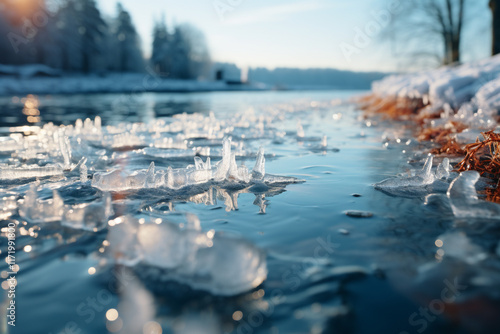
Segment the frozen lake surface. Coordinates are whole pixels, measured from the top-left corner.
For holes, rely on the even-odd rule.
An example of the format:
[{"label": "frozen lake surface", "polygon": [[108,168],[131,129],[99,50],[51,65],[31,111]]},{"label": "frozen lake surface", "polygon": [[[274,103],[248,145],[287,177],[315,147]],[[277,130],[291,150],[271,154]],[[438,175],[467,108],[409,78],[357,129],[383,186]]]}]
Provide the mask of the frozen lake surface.
[{"label": "frozen lake surface", "polygon": [[[403,131],[386,129],[387,124],[363,119],[361,111],[345,100],[363,92],[325,91],[321,92],[230,92],[185,94],[95,95],[0,98],[0,206],[2,257],[7,247],[8,226],[16,225],[16,326],[12,333],[277,333],[496,333],[500,325],[500,257],[498,217],[476,218],[453,214],[461,202],[445,195],[449,185],[447,161],[425,164],[421,147]],[[471,174],[460,179],[465,183],[478,178]],[[8,265],[0,266],[3,278],[7,278]],[[398,180],[381,181],[402,173]],[[414,188],[399,188],[400,181]],[[9,303],[5,292],[3,306]]]}]

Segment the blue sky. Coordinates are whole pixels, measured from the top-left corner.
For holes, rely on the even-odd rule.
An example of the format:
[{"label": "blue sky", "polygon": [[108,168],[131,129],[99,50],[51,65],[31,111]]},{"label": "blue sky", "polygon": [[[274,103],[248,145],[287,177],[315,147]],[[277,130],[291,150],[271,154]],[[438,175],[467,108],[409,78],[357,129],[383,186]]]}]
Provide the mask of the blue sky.
[{"label": "blue sky", "polygon": [[[324,67],[357,70],[361,71],[368,70],[393,71],[399,69],[393,50],[387,42],[383,42],[379,34],[375,33],[363,47],[345,56],[345,45],[354,46],[355,28],[365,29],[368,23],[374,20],[374,12],[387,9],[390,2],[395,0],[200,0],[121,0],[122,4],[131,14],[142,39],[145,53],[150,54],[151,37],[154,20],[165,14],[168,24],[188,22],[196,26],[205,33],[214,60],[232,62],[240,66],[289,67]],[[464,43],[464,60],[487,57],[489,50],[489,41],[487,0],[474,0],[474,6],[478,6],[480,14],[484,19],[475,21],[468,26],[465,35],[467,39]],[[99,7],[107,14],[111,15],[115,12],[116,0],[99,0]]]}]

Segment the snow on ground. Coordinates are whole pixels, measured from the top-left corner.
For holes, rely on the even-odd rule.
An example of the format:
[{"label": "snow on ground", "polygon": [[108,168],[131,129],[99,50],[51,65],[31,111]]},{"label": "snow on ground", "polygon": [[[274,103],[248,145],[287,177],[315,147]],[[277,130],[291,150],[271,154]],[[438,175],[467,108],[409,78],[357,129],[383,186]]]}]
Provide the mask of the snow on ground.
[{"label": "snow on ground", "polygon": [[375,95],[391,97],[422,99],[437,108],[442,108],[446,103],[455,108],[468,104],[472,104],[486,112],[497,111],[500,106],[500,55],[494,57],[453,67],[443,67],[438,69],[403,75],[395,75],[387,77],[373,84],[373,91]]},{"label": "snow on ground", "polygon": [[[2,70],[4,66],[0,70],[0,96],[33,94],[37,95],[50,94],[76,94],[99,93],[113,93],[170,92],[224,91],[229,90],[265,90],[271,88],[263,84],[243,85],[231,85],[221,81],[205,81],[189,80],[169,79],[161,78],[152,74],[145,73],[109,74],[102,76],[94,75],[84,76],[80,75],[55,77],[49,76],[34,76],[30,75],[37,69],[27,68],[24,71],[12,73],[7,71],[9,69]],[[2,76],[1,73],[6,73],[11,74]]]},{"label": "snow on ground", "polygon": [[424,108],[419,110],[419,114],[436,115],[428,125],[432,127],[441,126],[445,127],[452,122],[464,124],[467,129],[463,132],[455,135],[456,141],[461,144],[472,143],[484,131],[496,129],[497,125],[496,119],[500,108],[500,54],[493,57],[479,61],[467,63],[457,66],[451,66],[410,74],[389,76],[373,84],[372,89],[375,96],[397,100],[402,99],[423,101]]}]

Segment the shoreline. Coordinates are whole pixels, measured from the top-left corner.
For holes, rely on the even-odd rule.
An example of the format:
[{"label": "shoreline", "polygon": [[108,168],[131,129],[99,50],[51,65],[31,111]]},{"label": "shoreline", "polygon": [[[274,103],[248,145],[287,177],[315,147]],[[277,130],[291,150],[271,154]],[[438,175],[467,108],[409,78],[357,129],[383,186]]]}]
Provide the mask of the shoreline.
[{"label": "shoreline", "polygon": [[103,76],[74,76],[21,78],[6,76],[0,76],[0,97],[9,97],[23,95],[65,95],[76,94],[80,95],[95,94],[124,94],[128,95],[146,93],[189,93],[222,92],[302,91],[351,90],[368,91],[369,88],[336,87],[332,86],[290,85],[273,85],[261,83],[228,83],[224,81],[211,81],[168,79],[156,77],[149,74],[129,74],[114,74]]},{"label": "shoreline", "polygon": [[487,200],[499,202],[500,196],[500,148],[500,107],[500,57],[496,56],[478,62],[468,63],[453,67],[444,67],[429,71],[388,77],[373,84],[372,90],[369,94],[354,100],[364,112],[366,118],[379,117],[393,121],[396,126],[400,125],[411,128],[412,135],[418,142],[430,146],[424,150],[435,156],[444,158],[448,157],[460,161],[453,166],[455,172],[476,171],[482,176],[497,184],[493,191],[493,196],[488,196]]}]

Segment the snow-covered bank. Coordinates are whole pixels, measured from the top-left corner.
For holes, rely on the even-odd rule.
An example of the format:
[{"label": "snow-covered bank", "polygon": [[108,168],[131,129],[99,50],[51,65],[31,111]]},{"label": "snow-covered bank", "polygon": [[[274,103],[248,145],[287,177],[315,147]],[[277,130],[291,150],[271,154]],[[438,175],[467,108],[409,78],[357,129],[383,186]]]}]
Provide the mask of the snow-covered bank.
[{"label": "snow-covered bank", "polygon": [[[394,119],[407,121],[413,134],[420,142],[424,142],[432,154],[459,157],[462,161],[456,160],[455,171],[461,172],[473,170],[495,181],[500,180],[500,153],[497,148],[500,143],[499,127],[500,95],[500,55],[485,60],[411,74],[390,76],[373,84],[371,95],[361,99],[364,108],[370,113],[378,113]],[[493,200],[497,201],[498,187],[493,190]]]},{"label": "snow-covered bank", "polygon": [[363,107],[369,111],[384,114],[396,119],[412,120],[416,122],[416,137],[422,141],[433,141],[442,146],[432,153],[449,153],[465,155],[465,145],[475,142],[477,137],[481,138],[481,133],[496,130],[498,126],[500,106],[500,55],[490,58],[457,66],[443,67],[438,69],[415,73],[389,76],[373,84],[371,95],[362,99]]},{"label": "snow-covered bank", "polygon": [[494,57],[453,67],[447,67],[416,73],[389,76],[373,84],[372,89],[374,94],[379,97],[400,99],[404,98],[413,100],[421,99],[427,112],[434,112],[451,108],[457,110],[469,109],[474,113],[480,110],[484,113],[491,114],[496,114],[500,108],[500,55]]},{"label": "snow-covered bank", "polygon": [[103,76],[92,75],[86,76],[35,77],[30,77],[0,76],[0,96],[35,94],[41,95],[46,94],[78,94],[101,93],[130,93],[153,92],[188,92],[211,91],[229,91],[268,90],[273,87],[262,84],[229,84],[223,81],[205,81],[189,80],[167,79],[158,77],[151,74],[127,73],[129,74],[110,74]]}]

